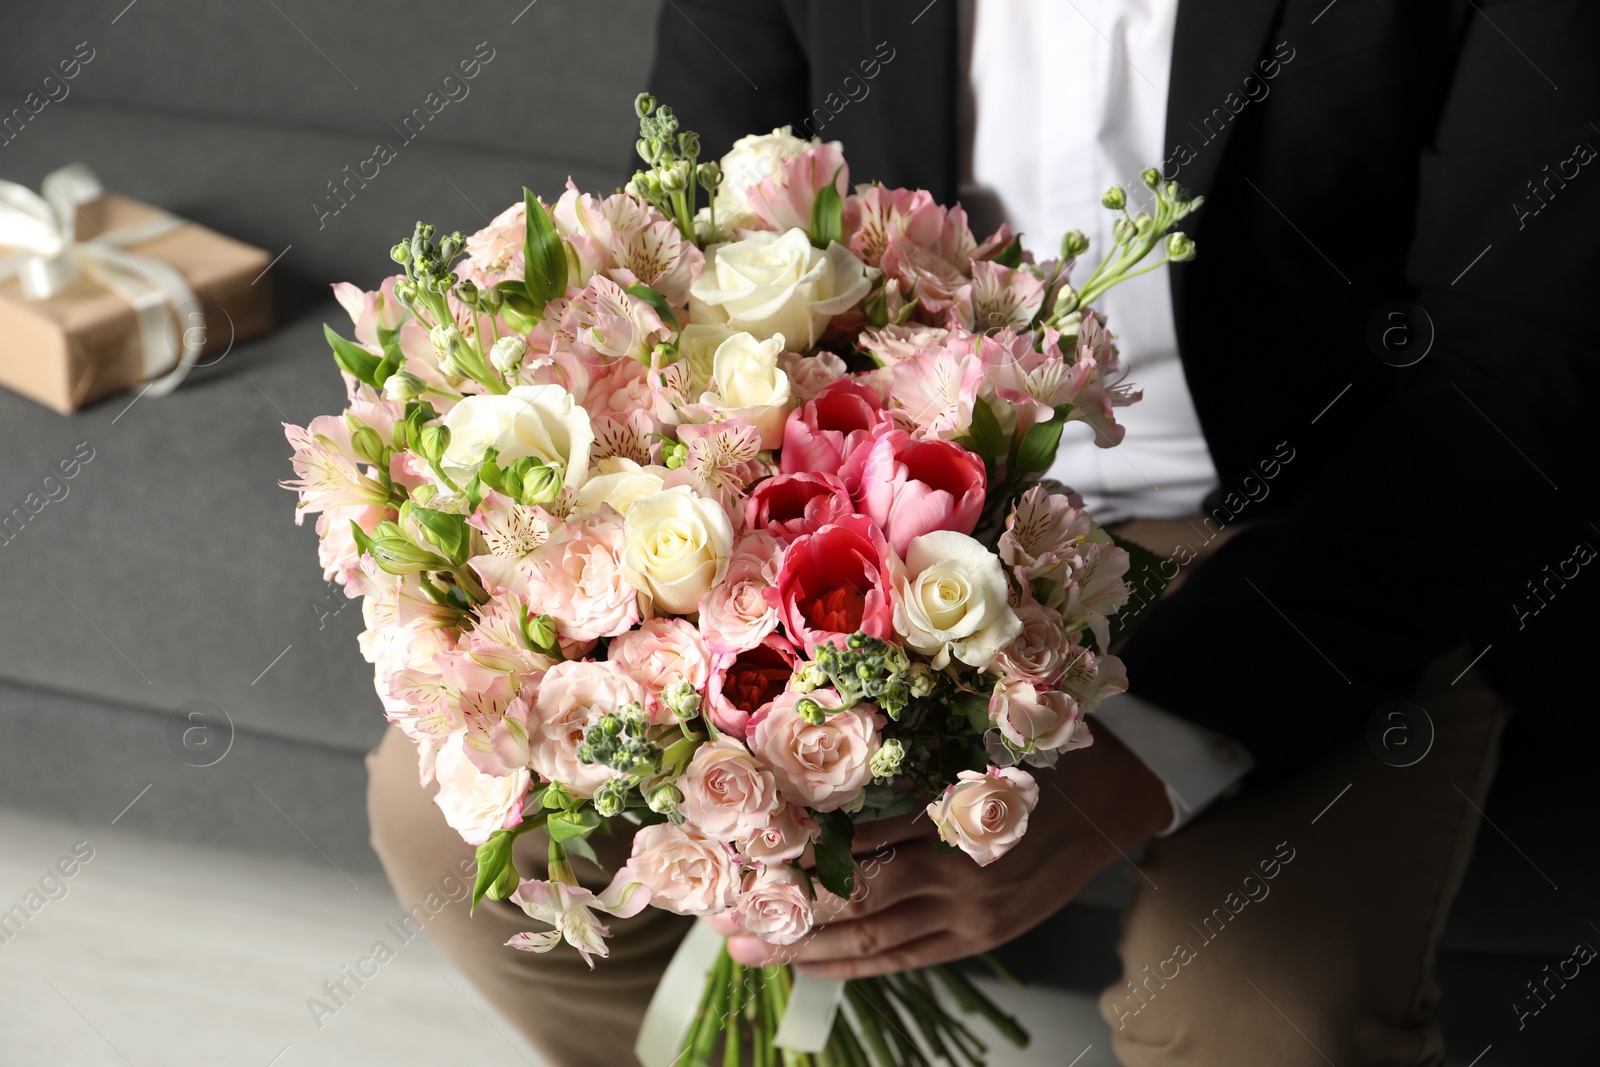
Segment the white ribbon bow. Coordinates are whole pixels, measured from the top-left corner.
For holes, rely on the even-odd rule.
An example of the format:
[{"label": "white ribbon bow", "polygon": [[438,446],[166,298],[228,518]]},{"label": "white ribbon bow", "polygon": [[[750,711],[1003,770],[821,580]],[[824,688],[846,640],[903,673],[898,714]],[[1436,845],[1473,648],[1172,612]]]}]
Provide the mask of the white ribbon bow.
[{"label": "white ribbon bow", "polygon": [[[198,360],[206,335],[196,296],[181,273],[167,263],[126,250],[184,226],[184,220],[167,214],[82,241],[76,240],[77,207],[100,197],[105,192],[95,173],[84,164],[74,162],[51,173],[43,179],[42,195],[14,182],[0,180],[0,244],[18,252],[0,260],[0,282],[15,275],[27,300],[43,300],[55,295],[84,275],[113,291],[131,305],[136,313],[143,354],[143,377],[151,380],[144,391],[160,396],[176,388]],[[197,319],[180,331],[178,317]]]}]

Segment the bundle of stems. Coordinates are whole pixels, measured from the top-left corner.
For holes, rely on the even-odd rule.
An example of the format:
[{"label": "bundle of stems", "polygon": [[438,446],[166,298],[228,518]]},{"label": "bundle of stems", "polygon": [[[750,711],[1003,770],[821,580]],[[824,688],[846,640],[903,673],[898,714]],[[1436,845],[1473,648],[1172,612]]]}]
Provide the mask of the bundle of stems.
[{"label": "bundle of stems", "polygon": [[[824,1049],[809,1053],[776,1048],[773,1042],[793,991],[794,975],[791,966],[746,967],[733,960],[724,949],[711,967],[703,997],[675,1062],[686,1067],[745,1067],[930,1067],[935,1061],[963,1067],[983,1067],[988,1049],[959,1016],[981,1014],[1010,1042],[1025,1048],[1029,1039],[1025,1030],[954,966],[943,965],[845,983],[846,1009],[839,1010]],[[937,990],[941,985],[960,1013],[950,1012]]]}]

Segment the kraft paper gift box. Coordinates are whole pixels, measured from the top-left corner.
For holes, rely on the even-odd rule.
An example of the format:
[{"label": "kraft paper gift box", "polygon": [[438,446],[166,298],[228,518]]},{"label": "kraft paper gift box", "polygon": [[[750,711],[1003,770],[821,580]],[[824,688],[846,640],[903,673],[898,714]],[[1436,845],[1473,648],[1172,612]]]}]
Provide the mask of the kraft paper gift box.
[{"label": "kraft paper gift box", "polygon": [[[193,364],[203,364],[244,340],[267,332],[271,325],[271,298],[265,271],[271,259],[268,253],[133,199],[103,191],[88,169],[74,166],[46,178],[43,197],[9,182],[0,183],[0,262],[14,274],[0,282],[0,385],[66,414],[105,396],[149,383],[151,391],[170,391]],[[71,221],[75,244],[69,249],[59,237]],[[54,217],[31,224],[26,214],[40,215],[41,206]],[[31,271],[55,278],[41,285],[29,277]],[[51,291],[44,299],[30,299],[30,292]]]}]

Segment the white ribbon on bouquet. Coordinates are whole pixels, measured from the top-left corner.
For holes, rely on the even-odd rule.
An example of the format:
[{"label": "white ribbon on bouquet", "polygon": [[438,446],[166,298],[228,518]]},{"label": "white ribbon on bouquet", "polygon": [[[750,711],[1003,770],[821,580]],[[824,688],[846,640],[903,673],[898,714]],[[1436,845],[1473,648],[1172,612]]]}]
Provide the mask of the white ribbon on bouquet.
[{"label": "white ribbon on bouquet", "polygon": [[[684,1039],[697,1013],[709,974],[724,943],[724,938],[704,922],[696,922],[677,950],[652,997],[637,1038],[635,1052],[643,1067],[669,1067],[676,1062]],[[824,1049],[842,1000],[844,982],[796,974],[786,1011],[775,1037],[774,1046],[796,1052],[815,1052]]]},{"label": "white ribbon on bouquet", "polygon": [[179,271],[158,259],[128,249],[183,227],[186,221],[169,213],[79,242],[76,232],[77,208],[102,196],[105,190],[90,167],[74,162],[45,176],[41,194],[14,182],[0,180],[0,246],[8,246],[16,252],[0,260],[0,281],[16,276],[26,300],[48,300],[84,275],[110,290],[134,307],[142,349],[143,377],[150,381],[145,391],[159,396],[170,392],[182,382],[199,357],[206,334],[201,322],[180,330],[179,317],[200,312],[192,289]]}]

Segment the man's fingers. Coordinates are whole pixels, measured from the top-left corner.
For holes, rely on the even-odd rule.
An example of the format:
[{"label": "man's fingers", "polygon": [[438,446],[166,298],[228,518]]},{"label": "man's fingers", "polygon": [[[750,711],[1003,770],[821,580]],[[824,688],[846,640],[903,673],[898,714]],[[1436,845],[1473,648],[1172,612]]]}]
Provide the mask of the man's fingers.
[{"label": "man's fingers", "polygon": [[802,973],[814,977],[826,979],[853,980],[890,974],[960,959],[974,954],[973,945],[954,931],[942,930],[918,938],[868,958],[805,962],[796,968]]},{"label": "man's fingers", "polygon": [[726,938],[741,933],[742,929],[733,917],[731,912],[726,912],[708,917],[702,920],[720,935]]},{"label": "man's fingers", "polygon": [[832,923],[814,930],[810,936],[793,946],[788,961],[797,963],[873,958],[939,930],[944,920],[941,902],[925,897],[916,897],[862,919]]},{"label": "man's fingers", "polygon": [[936,831],[925,812],[920,807],[912,812],[888,819],[876,820],[858,825],[851,850],[859,856],[880,850],[898,843],[936,835]]},{"label": "man's fingers", "polygon": [[819,893],[816,905],[817,924],[864,918],[914,897],[938,893],[941,887],[937,880],[931,877],[931,868],[941,857],[929,842],[913,842],[892,847],[881,853],[859,857],[860,868],[856,874],[856,891],[847,903],[827,894]]}]

